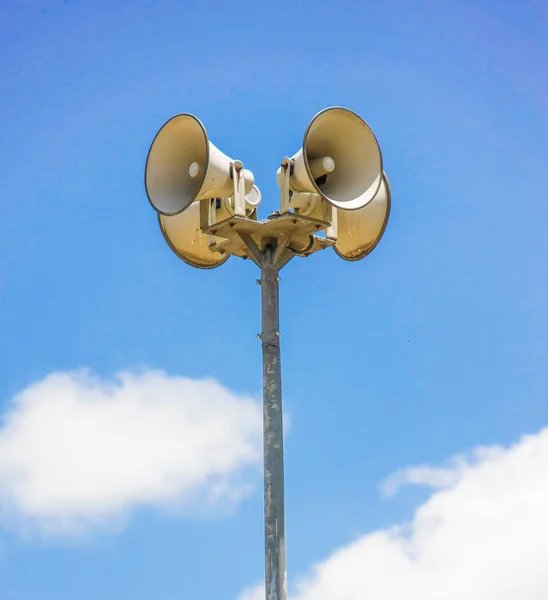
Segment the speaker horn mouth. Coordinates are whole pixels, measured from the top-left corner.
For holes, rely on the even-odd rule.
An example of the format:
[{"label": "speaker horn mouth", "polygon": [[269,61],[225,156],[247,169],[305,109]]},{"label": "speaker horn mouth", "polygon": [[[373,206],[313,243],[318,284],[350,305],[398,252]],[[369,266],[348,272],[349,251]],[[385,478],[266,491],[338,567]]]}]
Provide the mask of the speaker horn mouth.
[{"label": "speaker horn mouth", "polygon": [[[189,113],[180,113],[170,118],[157,132],[148,151],[145,167],[145,187],[147,198],[154,209],[161,215],[173,216],[185,210],[192,203],[193,198],[203,186],[205,180],[210,157],[208,136],[205,127],[197,117]],[[198,165],[198,173],[194,171]],[[175,130],[179,135],[173,135]]]},{"label": "speaker horn mouth", "polygon": [[[344,107],[334,106],[322,110],[311,120],[305,132],[302,148],[305,168],[309,179],[313,184],[317,192],[333,205],[344,210],[356,210],[368,204],[376,195],[382,183],[383,173],[382,155],[377,138],[367,123],[357,113]],[[317,163],[319,159],[324,161],[330,159],[329,167],[318,177]]]},{"label": "speaker horn mouth", "polygon": [[[391,190],[388,178],[383,172],[383,182],[378,194],[383,194],[385,198],[374,198],[372,202],[365,206],[361,210],[353,211],[346,211],[341,209],[338,214],[339,226],[339,238],[333,247],[338,256],[348,261],[355,261],[363,259],[371,253],[377,246],[385,233],[388,223],[391,211]],[[363,245],[352,244],[344,251],[340,248],[342,240],[342,230],[345,226],[344,219],[364,219],[364,214],[373,212],[384,207],[384,214],[378,230],[372,238]],[[375,206],[377,199],[381,205]]]},{"label": "speaker horn mouth", "polygon": [[199,206],[197,203],[182,215],[166,215],[158,214],[158,221],[162,235],[170,248],[177,257],[189,265],[201,269],[213,269],[225,263],[231,255],[227,253],[222,254],[208,249],[206,235],[199,230]]}]

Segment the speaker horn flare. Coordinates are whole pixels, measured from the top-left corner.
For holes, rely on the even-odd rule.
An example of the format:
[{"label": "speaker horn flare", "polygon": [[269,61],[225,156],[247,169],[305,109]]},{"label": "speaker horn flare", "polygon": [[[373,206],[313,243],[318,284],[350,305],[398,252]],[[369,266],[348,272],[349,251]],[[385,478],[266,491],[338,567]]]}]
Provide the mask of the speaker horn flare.
[{"label": "speaker horn flare", "polygon": [[351,110],[339,107],[331,107],[320,112],[311,121],[305,133],[302,147],[292,158],[292,169],[290,179],[290,186],[293,192],[306,192],[319,194],[334,206],[347,210],[355,210],[363,207],[373,200],[381,186],[383,169],[381,152],[376,137],[365,121]]},{"label": "speaker horn flare", "polygon": [[[185,210],[194,202],[209,198],[231,196],[234,192],[234,183],[232,177],[232,166],[235,161],[219,150],[208,138],[206,130],[198,118],[190,114],[180,114],[173,117],[164,124],[155,137],[148,153],[145,170],[145,186],[148,199],[158,213],[168,216],[175,215]],[[249,194],[253,189],[254,179],[252,172],[244,168],[245,193]]]}]

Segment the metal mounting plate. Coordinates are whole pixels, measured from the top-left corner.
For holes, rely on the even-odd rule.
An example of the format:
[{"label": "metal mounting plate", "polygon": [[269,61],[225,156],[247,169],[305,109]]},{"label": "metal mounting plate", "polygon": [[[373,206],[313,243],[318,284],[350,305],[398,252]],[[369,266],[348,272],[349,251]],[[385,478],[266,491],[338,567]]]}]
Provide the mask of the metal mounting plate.
[{"label": "metal mounting plate", "polygon": [[307,255],[334,244],[330,239],[314,236],[314,243],[310,248],[310,235],[324,230],[331,226],[328,222],[292,213],[276,215],[262,221],[256,221],[243,217],[235,216],[216,223],[203,231],[224,239],[209,247],[214,251],[222,251],[243,257],[253,258],[247,245],[241,236],[250,236],[260,249],[262,246],[262,240],[266,238],[276,238],[278,242],[294,248],[305,250],[302,255]]}]

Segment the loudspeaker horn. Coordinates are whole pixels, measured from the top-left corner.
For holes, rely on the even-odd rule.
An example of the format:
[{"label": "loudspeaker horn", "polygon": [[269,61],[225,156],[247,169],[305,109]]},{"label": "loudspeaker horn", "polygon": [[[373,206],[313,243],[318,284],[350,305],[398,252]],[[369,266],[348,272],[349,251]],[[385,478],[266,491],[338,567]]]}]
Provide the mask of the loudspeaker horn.
[{"label": "loudspeaker horn", "polygon": [[209,250],[207,237],[200,229],[200,203],[194,202],[185,211],[171,216],[158,213],[159,224],[164,238],[174,253],[186,263],[197,268],[208,269],[220,266],[228,259],[229,255]]},{"label": "loudspeaker horn", "polygon": [[[186,210],[175,215],[166,215],[158,214],[160,228],[164,238],[174,253],[186,263],[197,268],[210,269],[221,265],[229,258],[229,254],[212,251],[209,247],[208,236],[201,231],[201,207],[199,202],[193,202]],[[233,198],[225,197],[212,199],[216,203],[215,214],[215,222],[219,222],[234,216]],[[256,209],[262,197],[258,187],[254,186],[246,198],[246,213],[248,218],[256,219]]]},{"label": "loudspeaker horn", "polygon": [[362,259],[370,253],[376,247],[384,233],[388,222],[391,206],[391,192],[387,176],[384,174],[380,188],[373,200],[361,209],[355,210],[345,210],[337,209],[337,239],[334,248],[338,255],[347,260],[353,261]]},{"label": "loudspeaker horn", "polygon": [[[163,125],[154,138],[147,157],[145,172],[145,187],[149,201],[158,213],[168,216],[175,215],[185,210],[194,202],[209,198],[231,196],[234,192],[232,176],[232,165],[234,161],[209,141],[205,128],[199,119],[193,115],[184,113],[174,116]],[[246,195],[252,191],[254,180],[252,173],[244,168],[245,189]]]},{"label": "loudspeaker horn", "polygon": [[319,112],[310,122],[305,133],[302,147],[292,158],[292,169],[289,183],[292,191],[314,193],[319,194],[337,208],[348,210],[360,209],[373,200],[381,185],[383,174],[382,156],[378,142],[373,132],[365,121],[353,111],[340,107],[331,107]]}]

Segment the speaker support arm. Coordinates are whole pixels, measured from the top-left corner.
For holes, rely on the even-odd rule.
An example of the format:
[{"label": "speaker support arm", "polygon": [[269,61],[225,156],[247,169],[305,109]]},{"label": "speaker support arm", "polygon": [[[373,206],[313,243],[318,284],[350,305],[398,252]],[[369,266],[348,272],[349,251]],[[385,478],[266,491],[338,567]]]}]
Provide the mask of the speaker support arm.
[{"label": "speaker support arm", "polygon": [[245,179],[243,176],[243,163],[240,161],[234,161],[231,168],[234,187],[234,213],[236,216],[245,217],[246,215],[245,183]]},{"label": "speaker support arm", "polygon": [[261,266],[263,254],[259,247],[252,236],[250,234],[242,232],[237,232],[242,241],[249,250],[251,255],[251,257],[258,266]]},{"label": "speaker support arm", "polygon": [[281,269],[293,256],[307,256],[325,248],[334,245],[334,241],[327,236],[323,237],[315,234],[327,230],[332,226],[329,222],[306,216],[290,213],[282,215],[275,213],[267,219],[262,221],[256,221],[246,217],[232,216],[222,221],[213,223],[202,229],[203,233],[212,237],[215,241],[209,246],[212,251],[219,252],[251,259],[259,265],[258,248],[262,248],[263,240],[268,239],[276,239],[276,261]]},{"label": "speaker support arm", "polygon": [[280,214],[286,214],[290,212],[290,180],[292,165],[291,158],[286,157],[282,160],[279,172],[279,176],[277,177],[280,188]]}]

